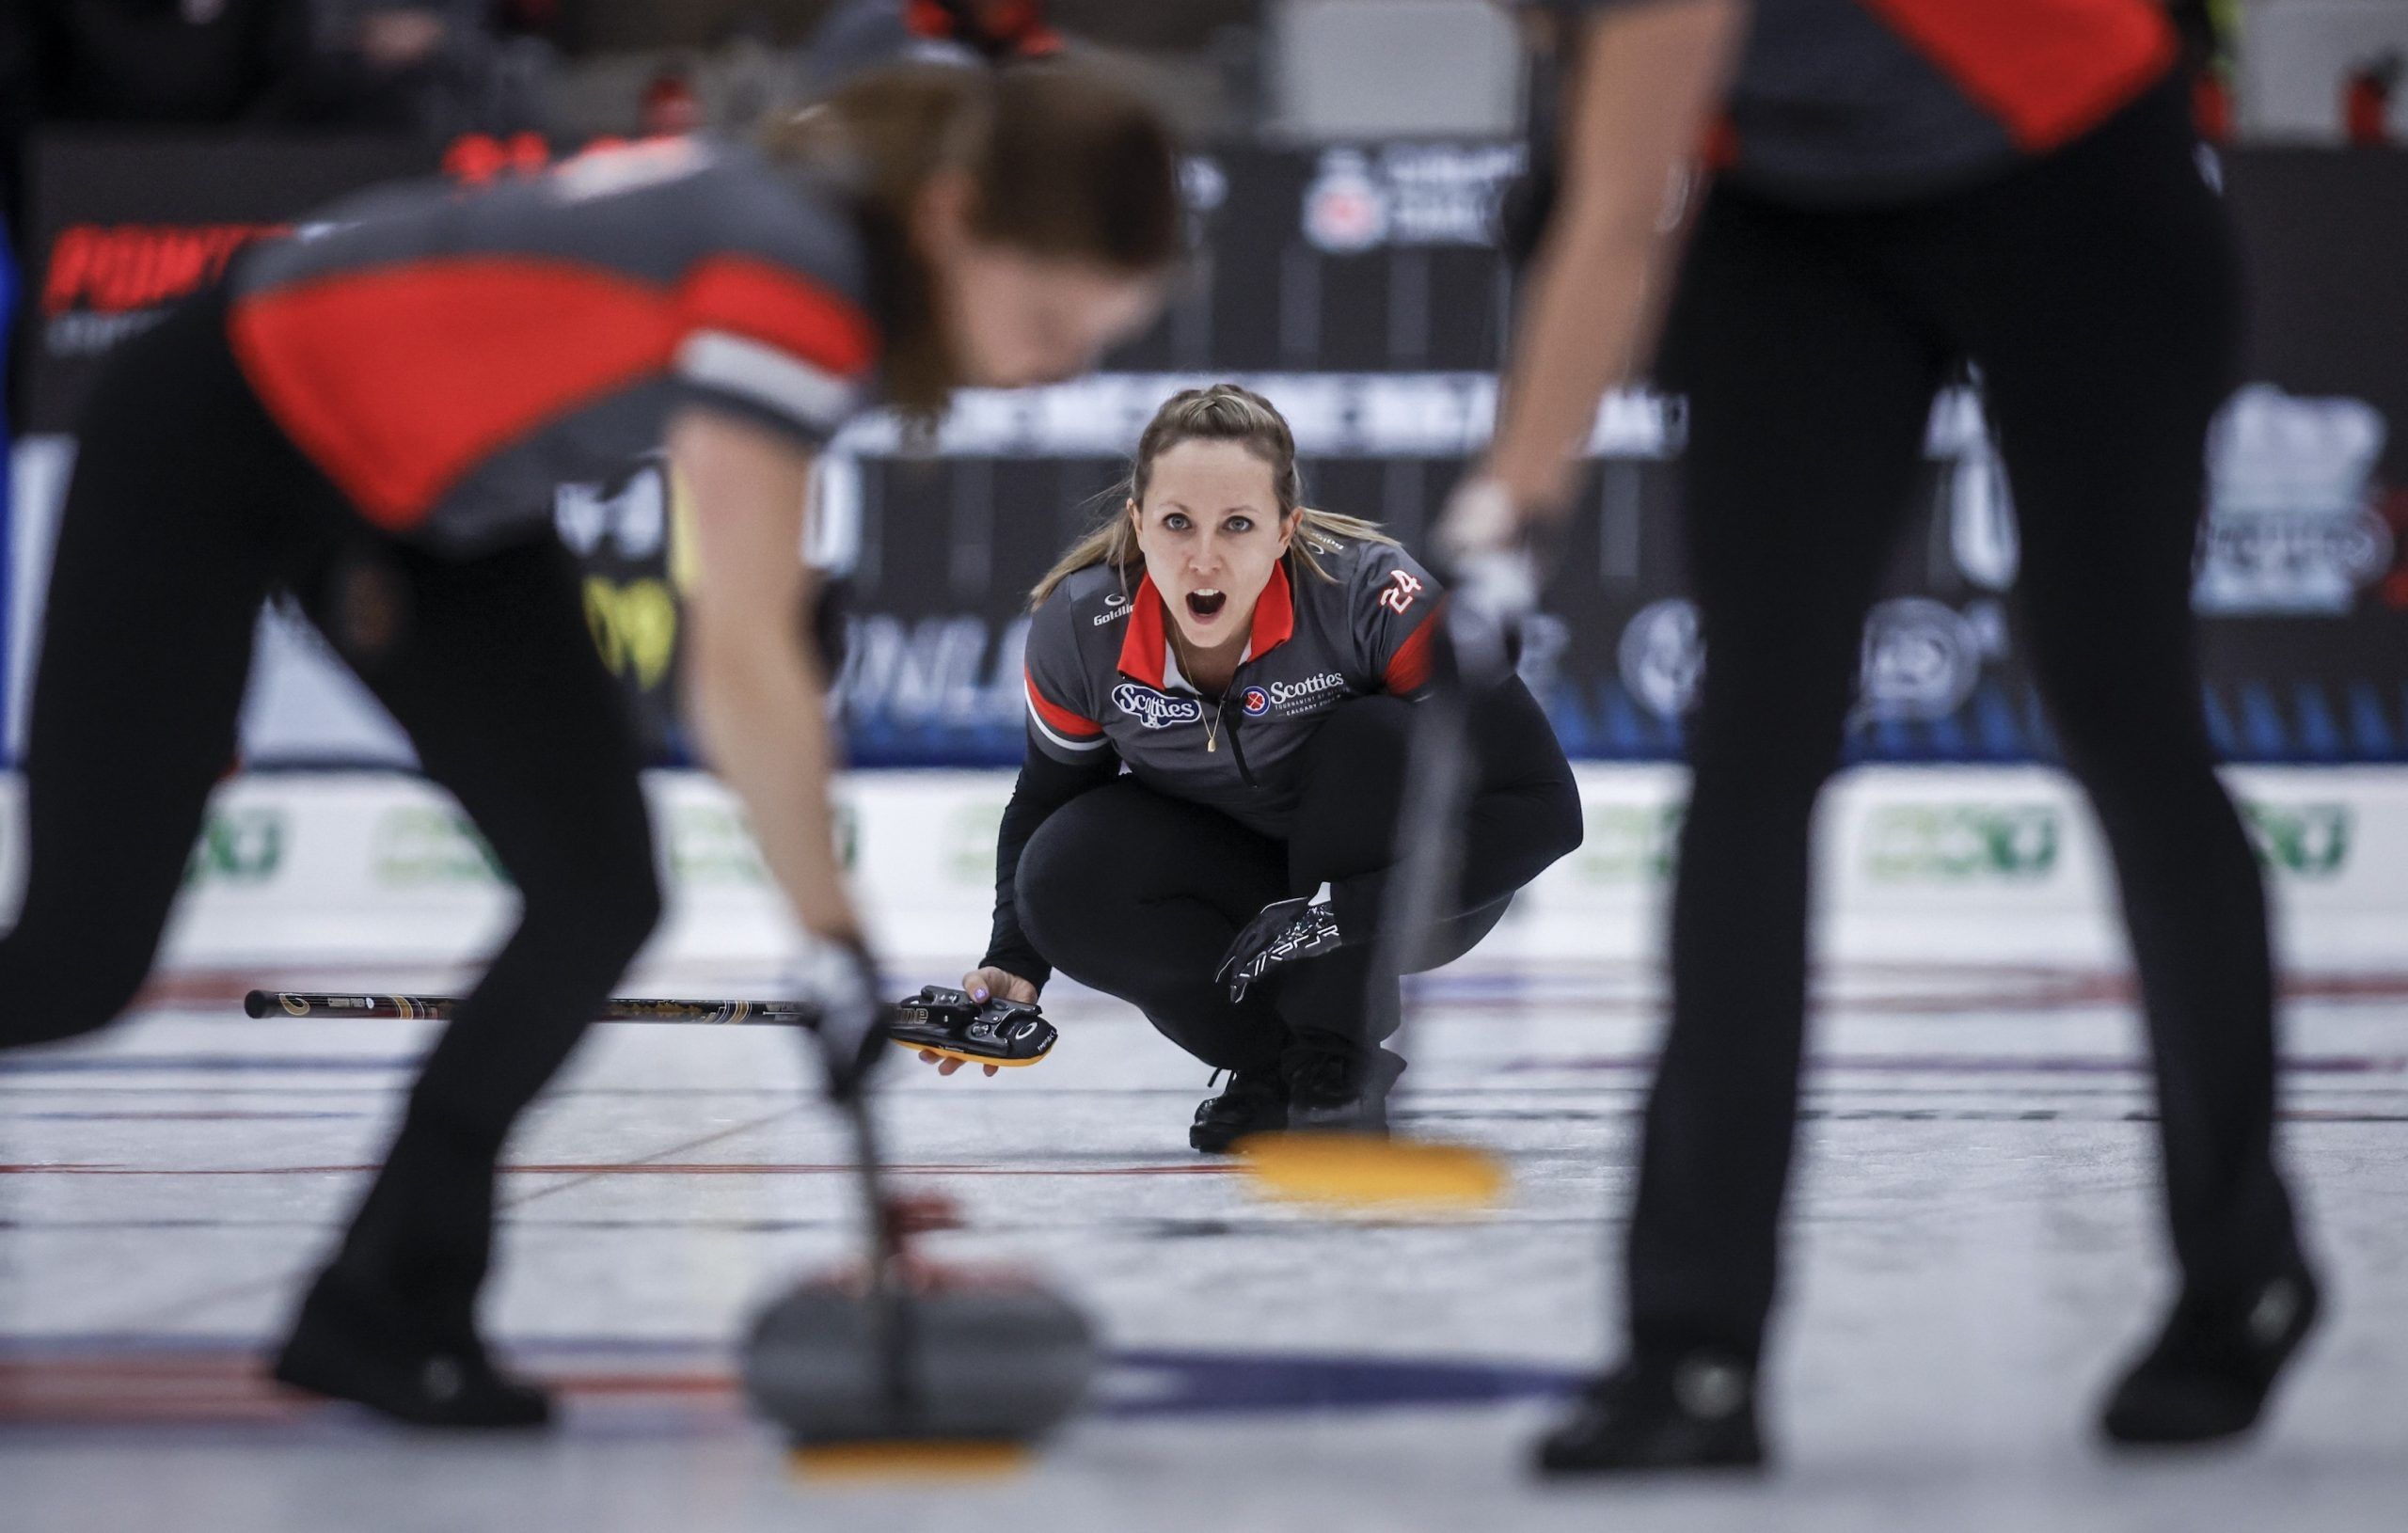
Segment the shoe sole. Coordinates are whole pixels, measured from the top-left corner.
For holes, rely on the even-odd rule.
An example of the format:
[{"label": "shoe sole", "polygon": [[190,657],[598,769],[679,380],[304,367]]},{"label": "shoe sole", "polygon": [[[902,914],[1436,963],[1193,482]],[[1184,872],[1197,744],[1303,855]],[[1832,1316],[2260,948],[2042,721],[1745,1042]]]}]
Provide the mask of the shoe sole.
[{"label": "shoe sole", "polygon": [[1563,1458],[1543,1453],[1534,1460],[1533,1470],[1540,1478],[1594,1478],[1622,1475],[1658,1475],[1697,1474],[1721,1476],[1759,1475],[1768,1468],[1766,1457],[1759,1450],[1751,1455],[1720,1454],[1696,1457],[1670,1454],[1624,1460],[1593,1460]]},{"label": "shoe sole", "polygon": [[546,1429],[553,1422],[550,1410],[531,1418],[461,1420],[415,1409],[412,1402],[374,1397],[374,1392],[364,1392],[340,1386],[330,1379],[314,1376],[305,1367],[296,1367],[288,1355],[279,1355],[270,1369],[270,1376],[277,1385],[325,1400],[340,1401],[370,1410],[394,1422],[426,1430],[452,1431],[531,1431]]}]

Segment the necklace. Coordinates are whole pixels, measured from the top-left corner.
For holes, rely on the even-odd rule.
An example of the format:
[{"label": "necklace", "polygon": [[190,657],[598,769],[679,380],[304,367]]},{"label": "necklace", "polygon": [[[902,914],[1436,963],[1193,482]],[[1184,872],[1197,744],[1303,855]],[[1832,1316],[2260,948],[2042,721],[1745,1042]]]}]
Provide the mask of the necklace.
[{"label": "necklace", "polygon": [[[1217,745],[1217,737],[1226,710],[1228,687],[1224,687],[1212,711],[1205,719],[1208,753],[1215,753]],[[1196,686],[1196,670],[1191,656],[1181,643],[1177,630],[1174,626],[1168,633],[1173,652],[1192,687]]]}]

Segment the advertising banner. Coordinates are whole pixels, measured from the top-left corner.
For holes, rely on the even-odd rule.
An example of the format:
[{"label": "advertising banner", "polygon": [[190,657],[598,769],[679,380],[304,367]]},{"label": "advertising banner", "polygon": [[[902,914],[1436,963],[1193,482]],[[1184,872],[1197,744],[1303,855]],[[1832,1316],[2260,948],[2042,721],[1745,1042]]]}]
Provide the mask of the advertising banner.
[{"label": "advertising banner", "polygon": [[[1109,374],[1034,396],[979,401],[949,423],[930,455],[906,455],[875,430],[852,434],[863,518],[859,640],[845,682],[857,759],[873,764],[1017,759],[1020,595],[1080,526],[1117,503],[1111,490],[1151,407],[1174,388],[1233,374],[1273,397],[1296,425],[1309,499],[1417,538],[1490,423],[1508,291],[1485,223],[1516,162],[1509,150],[1396,144],[1305,151],[1234,150],[1211,162],[1211,282],[1137,352],[1177,371]],[[2211,477],[2194,579],[2207,673],[2203,705],[2220,749],[2236,761],[2316,762],[2408,760],[2408,288],[2383,264],[2408,238],[2408,153],[2265,150],[2237,154],[2222,168],[2254,279],[2250,384],[2230,402],[2209,446]],[[2018,552],[2011,496],[1974,391],[1959,387],[1935,400],[1910,518],[1867,628],[1849,754],[1859,760],[1999,763],[2051,758],[2054,749],[2013,632]],[[1591,444],[1598,465],[1560,547],[1524,671],[1575,756],[1673,760],[1705,660],[1677,557],[1681,403],[1639,389],[1608,401]]]},{"label": "advertising banner", "polygon": [[[501,177],[540,173],[554,157],[553,148],[532,134],[501,140],[475,134],[440,147],[414,139],[150,135],[62,132],[38,135],[30,160],[36,270],[27,277],[18,352],[27,397],[19,417],[25,435],[12,476],[25,492],[8,529],[8,759],[16,757],[55,516],[72,465],[75,413],[100,365],[116,346],[158,320],[177,301],[219,277],[246,245],[284,233],[320,206],[358,188],[395,178],[446,176],[467,188]],[[653,760],[684,759],[672,702],[679,617],[669,569],[673,492],[655,443],[631,443],[624,469],[602,482],[562,484],[554,507],[561,535],[587,565],[586,610],[598,648],[633,699]],[[395,766],[414,759],[400,732],[299,615],[279,605],[264,614],[242,736],[246,763],[271,766]]]},{"label": "advertising banner", "polygon": [[[482,838],[438,789],[398,772],[245,774],[220,787],[189,861],[168,960],[200,966],[459,964],[485,956],[515,917],[515,897]],[[2115,966],[2125,958],[2105,851],[2076,796],[2059,774],[2023,767],[1872,768],[1847,776],[1826,799],[1815,856],[1817,955],[1845,961]],[[2226,774],[2255,834],[2285,962],[2305,971],[2396,965],[2408,903],[2408,784],[2395,769],[2242,767]],[[851,773],[837,784],[840,833],[855,895],[898,972],[950,978],[983,952],[991,910],[994,836],[1012,782],[1003,770]],[[1577,769],[1589,834],[1583,847],[1539,877],[1467,964],[1518,968],[1657,961],[1687,781],[1679,767],[1591,764]],[[739,807],[706,773],[647,773],[667,913],[646,960],[758,973],[769,985],[803,940],[764,868]],[[21,877],[22,838],[0,838],[0,883]],[[0,817],[21,814],[21,783],[0,778]]]},{"label": "advertising banner", "polygon": [[[1519,157],[1508,145],[1398,143],[1307,150],[1233,148],[1191,158],[1184,185],[1202,237],[1199,270],[1163,322],[1091,379],[1016,395],[968,394],[927,445],[872,417],[844,433],[821,477],[818,553],[852,575],[854,617],[839,689],[854,759],[862,765],[1003,765],[1019,759],[1024,592],[1081,527],[1114,509],[1127,454],[1155,406],[1175,388],[1233,376],[1270,395],[1295,425],[1309,499],[1418,539],[1491,421],[1511,286],[1487,230]],[[2408,153],[2266,150],[2231,154],[2220,170],[2247,247],[2254,292],[2250,380],[2217,423],[2194,577],[2211,731],[2228,757],[2254,762],[2400,762],[2408,752],[2408,289],[2389,267],[2408,240]],[[546,146],[217,142],[58,139],[37,149],[35,269],[25,275],[24,422],[45,438],[12,534],[13,675],[40,592],[64,437],[97,359],[171,300],[332,194],[385,176],[448,168],[467,180],[539,170]],[[2052,745],[2015,636],[2013,502],[1974,393],[1956,387],[1934,401],[1912,514],[1865,633],[1850,756],[1868,761],[1998,763],[2050,759]],[[1597,465],[1562,543],[1524,669],[1573,754],[1630,761],[1676,760],[1704,656],[1677,557],[1682,402],[1640,387],[1606,402],[1591,444]],[[598,645],[639,702],[657,760],[683,758],[675,714],[674,486],[644,443],[630,443],[626,476],[560,490],[560,530],[594,572],[587,607]],[[259,762],[390,761],[405,751],[299,630],[271,645],[245,735]],[[1885,827],[1881,840],[1906,866],[1942,863],[2002,836],[2016,857],[2039,856],[2041,830],[2009,822]]]}]

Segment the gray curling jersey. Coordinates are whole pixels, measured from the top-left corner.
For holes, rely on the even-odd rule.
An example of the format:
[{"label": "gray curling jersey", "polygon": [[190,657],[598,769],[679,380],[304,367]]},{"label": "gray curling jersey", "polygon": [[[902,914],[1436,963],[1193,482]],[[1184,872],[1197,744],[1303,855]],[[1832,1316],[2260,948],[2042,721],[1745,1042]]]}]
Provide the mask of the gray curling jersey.
[{"label": "gray curling jersey", "polygon": [[334,205],[288,238],[255,247],[236,265],[228,333],[240,365],[272,417],[373,524],[453,548],[496,545],[548,526],[555,484],[619,466],[658,443],[667,416],[681,403],[705,403],[756,419],[816,447],[864,403],[882,340],[870,313],[863,240],[844,200],[744,145],[682,137],[584,153],[540,176],[476,190],[422,182],[378,188]]},{"label": "gray curling jersey", "polygon": [[1151,581],[1102,564],[1067,578],[1034,614],[1025,653],[1029,750],[1074,766],[1118,757],[1141,782],[1159,793],[1216,809],[1262,834],[1285,839],[1301,792],[1302,749],[1323,716],[1345,699],[1385,692],[1411,696],[1428,681],[1440,591],[1426,571],[1401,547],[1379,541],[1316,541],[1325,580],[1291,555],[1277,566],[1256,606],[1244,657],[1222,698],[1203,697],[1180,672],[1168,643],[1169,614]]},{"label": "gray curling jersey", "polygon": [[[1726,96],[1727,113],[1712,156],[1735,183],[1802,202],[1861,203],[1943,191],[2064,145],[2104,120],[2166,73],[2178,54],[2178,40],[2159,0],[1754,0],[1750,35]],[[1549,10],[1578,13],[1635,3],[1631,0],[1529,0]]]}]

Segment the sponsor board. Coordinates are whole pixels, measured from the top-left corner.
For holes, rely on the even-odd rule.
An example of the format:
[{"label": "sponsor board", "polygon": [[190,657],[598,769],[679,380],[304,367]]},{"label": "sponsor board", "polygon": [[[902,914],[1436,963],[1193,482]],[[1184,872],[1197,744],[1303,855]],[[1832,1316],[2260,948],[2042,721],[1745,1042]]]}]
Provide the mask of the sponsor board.
[{"label": "sponsor board", "polygon": [[[1114,353],[1109,372],[1030,391],[967,390],[926,441],[888,413],[850,422],[826,458],[814,555],[851,566],[860,593],[840,699],[856,764],[929,766],[1016,760],[1024,730],[1019,672],[1026,590],[1120,473],[1146,421],[1173,390],[1229,379],[1261,389],[1290,416],[1317,504],[1381,516],[1414,542],[1493,427],[1508,292],[1487,225],[1520,152],[1513,145],[1404,142],[1307,147],[1231,146],[1183,163],[1187,210],[1213,258],[1156,328]],[[2194,574],[2211,729],[2227,757],[2258,762],[2408,761],[2407,397],[2393,346],[2401,296],[2347,268],[2348,248],[2316,233],[2347,224],[2384,249],[2408,241],[2408,159],[2331,159],[2252,147],[2228,157],[2229,201],[2248,243],[2264,317],[2251,346],[2258,378],[2219,418]],[[369,182],[439,170],[468,185],[544,172],[556,154],[536,135],[473,135],[456,142],[266,141],[45,131],[35,137],[22,422],[54,439],[20,449],[23,482],[9,545],[9,719],[19,717],[69,432],[100,356],[255,240]],[[1900,551],[1864,630],[1850,760],[1992,763],[2052,759],[2031,672],[2001,617],[2021,559],[2008,474],[1972,390],[1951,387],[1935,399]],[[1549,611],[1532,628],[1524,670],[1575,756],[1671,762],[1706,662],[1679,556],[1687,416],[1680,398],[1634,389],[1601,404],[1589,443],[1600,461],[1550,557]],[[561,488],[555,521],[585,565],[594,636],[638,709],[649,760],[673,766],[690,759],[673,705],[678,660],[673,492],[631,442],[628,480]],[[245,730],[246,759],[276,766],[405,763],[406,747],[358,687],[288,629],[271,629]],[[676,169],[686,149],[656,145],[580,161],[558,182],[569,194]]]},{"label": "sponsor board", "polygon": [[768,888],[769,877],[742,812],[732,803],[679,802],[669,808],[664,817],[670,877],[676,886],[699,888],[717,886],[747,891]]},{"label": "sponsor board", "polygon": [[1029,620],[1018,614],[997,624],[981,615],[959,613],[911,618],[890,613],[870,613],[849,621],[845,660],[832,687],[832,698],[848,728],[857,759],[865,746],[877,762],[890,741],[935,736],[982,738],[1017,754],[1026,707],[1022,666]]},{"label": "sponsor board", "polygon": [[[467,962],[490,952],[513,917],[511,894],[455,806],[422,781],[404,774],[284,773],[235,779],[219,791],[193,854],[168,957],[178,963],[247,963],[263,956]],[[2126,961],[2105,852],[2070,785],[2041,770],[1864,768],[1836,782],[1816,838],[1818,952],[1887,961],[2049,961],[2116,966]],[[2408,921],[2408,771],[2238,771],[2230,777],[2263,860],[2286,961],[2301,964],[2398,963]],[[1011,778],[1004,772],[851,773],[840,785],[840,830],[857,900],[871,928],[898,961],[938,976],[983,949],[991,911],[993,842]],[[1517,897],[1512,921],[1466,963],[1659,961],[1662,899],[1675,866],[1685,785],[1671,768],[1581,767],[1587,842]],[[659,771],[645,779],[664,848],[670,910],[651,953],[657,958],[773,964],[799,940],[784,899],[768,877],[733,798],[702,774]],[[21,876],[22,812],[0,817],[0,878]],[[0,810],[22,798],[20,780],[0,777]]]},{"label": "sponsor board", "polygon": [[1868,615],[1864,631],[1859,684],[1859,712],[1877,718],[1936,719],[1955,715],[1971,697],[1988,661],[2006,653],[2004,615],[1996,600],[1977,599],[1959,610],[1934,599],[1909,596],[1878,603]]},{"label": "sponsor board", "polygon": [[429,805],[403,804],[383,811],[372,834],[369,856],[372,883],[394,891],[500,886],[509,882],[490,846],[459,811]]},{"label": "sponsor board", "polygon": [[951,882],[990,892],[995,886],[997,843],[1007,800],[987,798],[962,803],[945,819],[946,855],[940,863]]},{"label": "sponsor board", "polygon": [[283,809],[272,806],[220,805],[211,809],[186,864],[183,882],[187,890],[209,885],[257,887],[275,881],[285,863],[291,815]]},{"label": "sponsor board", "polygon": [[2343,801],[2279,801],[2242,800],[2242,816],[2261,862],[2277,876],[2309,882],[2329,882],[2343,877],[2349,869],[2355,815],[2352,805]]},{"label": "sponsor board", "polygon": [[2389,433],[2383,412],[2359,398],[2300,398],[2262,384],[2243,389],[2226,405],[2210,438],[2211,503],[2201,539],[2194,605],[2203,613],[2344,613],[2395,565],[2395,531],[2378,509],[2381,498],[2377,477]]},{"label": "sponsor board", "polygon": [[166,304],[221,277],[232,256],[250,244],[290,231],[282,223],[111,224],[77,223],[56,231],[40,288],[40,353],[65,363],[94,359],[156,321]]},{"label": "sponsor board", "polygon": [[[1927,597],[1907,596],[1877,603],[1868,613],[1862,632],[1857,692],[1858,719],[1941,719],[1957,713],[1973,694],[1988,664],[2007,652],[2005,617],[1998,601],[1978,597],[1960,609]],[[1694,603],[1678,597],[1653,602],[1634,614],[1624,627],[1617,651],[1618,670],[1628,691],[1657,718],[1673,719],[1692,709],[1709,661]]]},{"label": "sponsor board", "polygon": [[1960,884],[2044,881],[2057,871],[2066,835],[2066,813],[2059,805],[2043,802],[1943,802],[1879,805],[1874,809],[1864,827],[1862,857],[1865,874],[1877,883]]},{"label": "sponsor board", "polygon": [[1584,841],[1570,860],[1573,870],[1584,884],[1618,887],[1652,887],[1669,882],[1676,867],[1679,836],[1686,814],[1685,802],[1653,805],[1591,802],[1584,809]]},{"label": "sponsor board", "polygon": [[1497,208],[1505,190],[1519,173],[1526,156],[1519,145],[1453,145],[1396,143],[1364,148],[1335,148],[1323,151],[1303,194],[1300,225],[1307,243],[1330,255],[1352,256],[1386,246],[1453,245],[1483,248],[1493,245]]},{"label": "sponsor board", "polygon": [[1622,681],[1644,707],[1660,719],[1673,719],[1687,713],[1695,702],[1705,661],[1696,605],[1684,597],[1659,600],[1640,608],[1624,627],[1617,654]]},{"label": "sponsor board", "polygon": [[[1484,371],[1372,371],[1232,370],[1219,371],[1106,372],[1062,384],[1015,390],[958,390],[951,410],[926,438],[916,436],[892,413],[875,412],[851,420],[835,437],[832,450],[862,459],[936,457],[1067,459],[1121,464],[1164,400],[1178,391],[1232,381],[1266,395],[1289,420],[1300,453],[1308,457],[1460,457],[1485,443],[1495,422],[1495,374]],[[1600,403],[1590,450],[1609,456],[1665,457],[1678,452],[1687,436],[1681,401],[1642,388],[1617,390]]]}]

